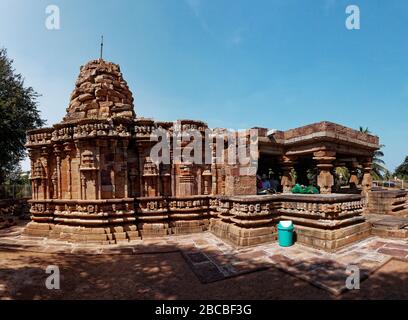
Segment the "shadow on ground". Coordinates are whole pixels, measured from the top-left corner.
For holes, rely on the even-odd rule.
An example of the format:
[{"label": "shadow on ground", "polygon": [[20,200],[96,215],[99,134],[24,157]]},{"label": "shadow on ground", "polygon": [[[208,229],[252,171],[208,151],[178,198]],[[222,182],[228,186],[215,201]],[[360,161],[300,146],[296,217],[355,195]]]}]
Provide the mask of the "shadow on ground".
[{"label": "shadow on ground", "polygon": [[[241,255],[237,264],[253,264],[252,272],[221,279],[210,279],[218,276],[226,270],[216,270],[211,267],[204,267],[210,274],[206,279],[212,281],[204,281],[197,276],[197,269],[191,268],[191,264],[209,264],[203,256],[210,257],[213,253],[201,247],[199,255],[193,250],[186,255],[167,246],[163,246],[152,243],[148,252],[136,252],[129,246],[108,253],[98,254],[86,254],[79,252],[72,254],[47,253],[16,250],[11,246],[7,248],[0,248],[0,299],[7,299],[369,299],[408,299],[408,261],[392,260],[378,270],[367,280],[361,283],[361,289],[347,292],[340,295],[334,295],[274,267],[267,268],[255,259]],[[343,272],[336,272],[336,264],[328,260],[325,268],[319,270],[315,262],[311,261],[297,266],[298,270],[311,270],[315,272],[323,272],[326,277],[333,277],[333,281],[339,281],[336,277]],[[50,290],[45,287],[45,280],[50,275],[45,272],[48,265],[58,265],[61,273],[60,290]]]}]

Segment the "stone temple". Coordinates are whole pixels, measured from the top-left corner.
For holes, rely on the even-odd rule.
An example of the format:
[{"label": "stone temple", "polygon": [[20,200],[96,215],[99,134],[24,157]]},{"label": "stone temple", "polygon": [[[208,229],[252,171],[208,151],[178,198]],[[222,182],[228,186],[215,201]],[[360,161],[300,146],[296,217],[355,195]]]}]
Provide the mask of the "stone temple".
[{"label": "stone temple", "polygon": [[[30,202],[32,220],[25,229],[25,234],[69,241],[105,244],[128,242],[139,239],[208,231],[237,246],[252,245],[277,240],[277,222],[289,219],[295,223],[297,242],[323,249],[333,250],[370,235],[370,226],[362,212],[366,209],[372,183],[370,174],[374,150],[379,148],[379,138],[330,122],[321,122],[286,131],[269,130],[265,128],[257,128],[256,148],[257,160],[255,167],[252,162],[243,164],[219,159],[221,155],[211,151],[209,162],[175,161],[175,154],[189,148],[188,142],[175,145],[174,131],[193,129],[204,137],[208,133],[226,133],[225,129],[209,129],[205,122],[189,120],[162,122],[140,117],[135,114],[134,99],[118,65],[101,59],[88,62],[82,67],[63,120],[49,128],[43,128],[27,132],[27,147],[31,161],[32,198]],[[152,159],[151,152],[157,142],[151,137],[158,128],[168,133],[170,144],[170,162],[158,163]],[[257,195],[257,177],[271,169],[280,183],[278,194]],[[290,190],[296,182],[307,184],[307,173],[311,170],[316,172],[319,194],[292,194]],[[336,186],[333,171],[337,167],[348,167],[350,174],[350,189],[340,189]],[[248,132],[236,133],[235,137],[247,142],[251,139]],[[221,156],[231,149],[225,138]]]}]

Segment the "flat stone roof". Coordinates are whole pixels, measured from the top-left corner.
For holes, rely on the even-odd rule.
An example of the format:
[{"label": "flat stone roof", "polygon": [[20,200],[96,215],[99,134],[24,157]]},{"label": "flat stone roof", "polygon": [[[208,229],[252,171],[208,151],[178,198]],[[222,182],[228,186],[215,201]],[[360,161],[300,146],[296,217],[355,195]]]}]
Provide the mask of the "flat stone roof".
[{"label": "flat stone roof", "polygon": [[[310,143],[318,141],[331,141],[351,145],[355,145],[374,150],[379,149],[379,140],[378,136],[368,134],[334,123],[327,121],[320,122],[284,131],[276,131],[270,136],[268,138],[277,144],[280,144],[286,146],[290,146],[300,144]],[[266,128],[258,128],[260,137],[266,139],[268,130]]]}]

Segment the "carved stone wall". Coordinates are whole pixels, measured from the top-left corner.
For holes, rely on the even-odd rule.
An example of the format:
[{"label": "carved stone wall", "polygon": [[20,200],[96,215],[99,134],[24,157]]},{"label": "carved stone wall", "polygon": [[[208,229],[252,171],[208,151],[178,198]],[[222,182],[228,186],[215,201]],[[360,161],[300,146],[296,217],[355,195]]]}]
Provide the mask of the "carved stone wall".
[{"label": "carved stone wall", "polygon": [[281,195],[282,207],[279,209],[280,219],[285,220],[292,220],[295,226],[296,239],[301,243],[330,251],[335,250],[350,243],[363,239],[369,236],[371,227],[362,214],[364,209],[366,200],[361,195],[345,194],[334,194],[330,195]]},{"label": "carved stone wall", "polygon": [[359,195],[283,195],[260,196],[224,197],[219,198],[218,217],[211,220],[210,230],[219,237],[237,246],[253,245],[270,241],[276,240],[277,236],[276,225],[281,220],[292,220],[295,226],[295,237],[298,242],[329,251],[335,250],[350,243],[367,237],[370,233],[370,225],[362,215],[365,200]]},{"label": "carved stone wall", "polygon": [[237,246],[245,246],[259,244],[276,240],[277,236],[277,231],[276,227],[280,202],[270,197],[224,197],[219,198],[218,217],[211,220],[210,230],[219,237]]}]

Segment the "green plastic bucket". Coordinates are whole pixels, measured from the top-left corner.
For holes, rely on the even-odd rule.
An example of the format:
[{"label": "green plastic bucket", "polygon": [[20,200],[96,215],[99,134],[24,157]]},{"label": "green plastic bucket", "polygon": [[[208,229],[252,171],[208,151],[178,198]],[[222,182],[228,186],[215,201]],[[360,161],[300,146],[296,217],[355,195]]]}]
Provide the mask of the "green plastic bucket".
[{"label": "green plastic bucket", "polygon": [[288,247],[293,245],[293,235],[294,227],[292,221],[280,221],[278,225],[278,241],[280,246],[284,247]]}]

